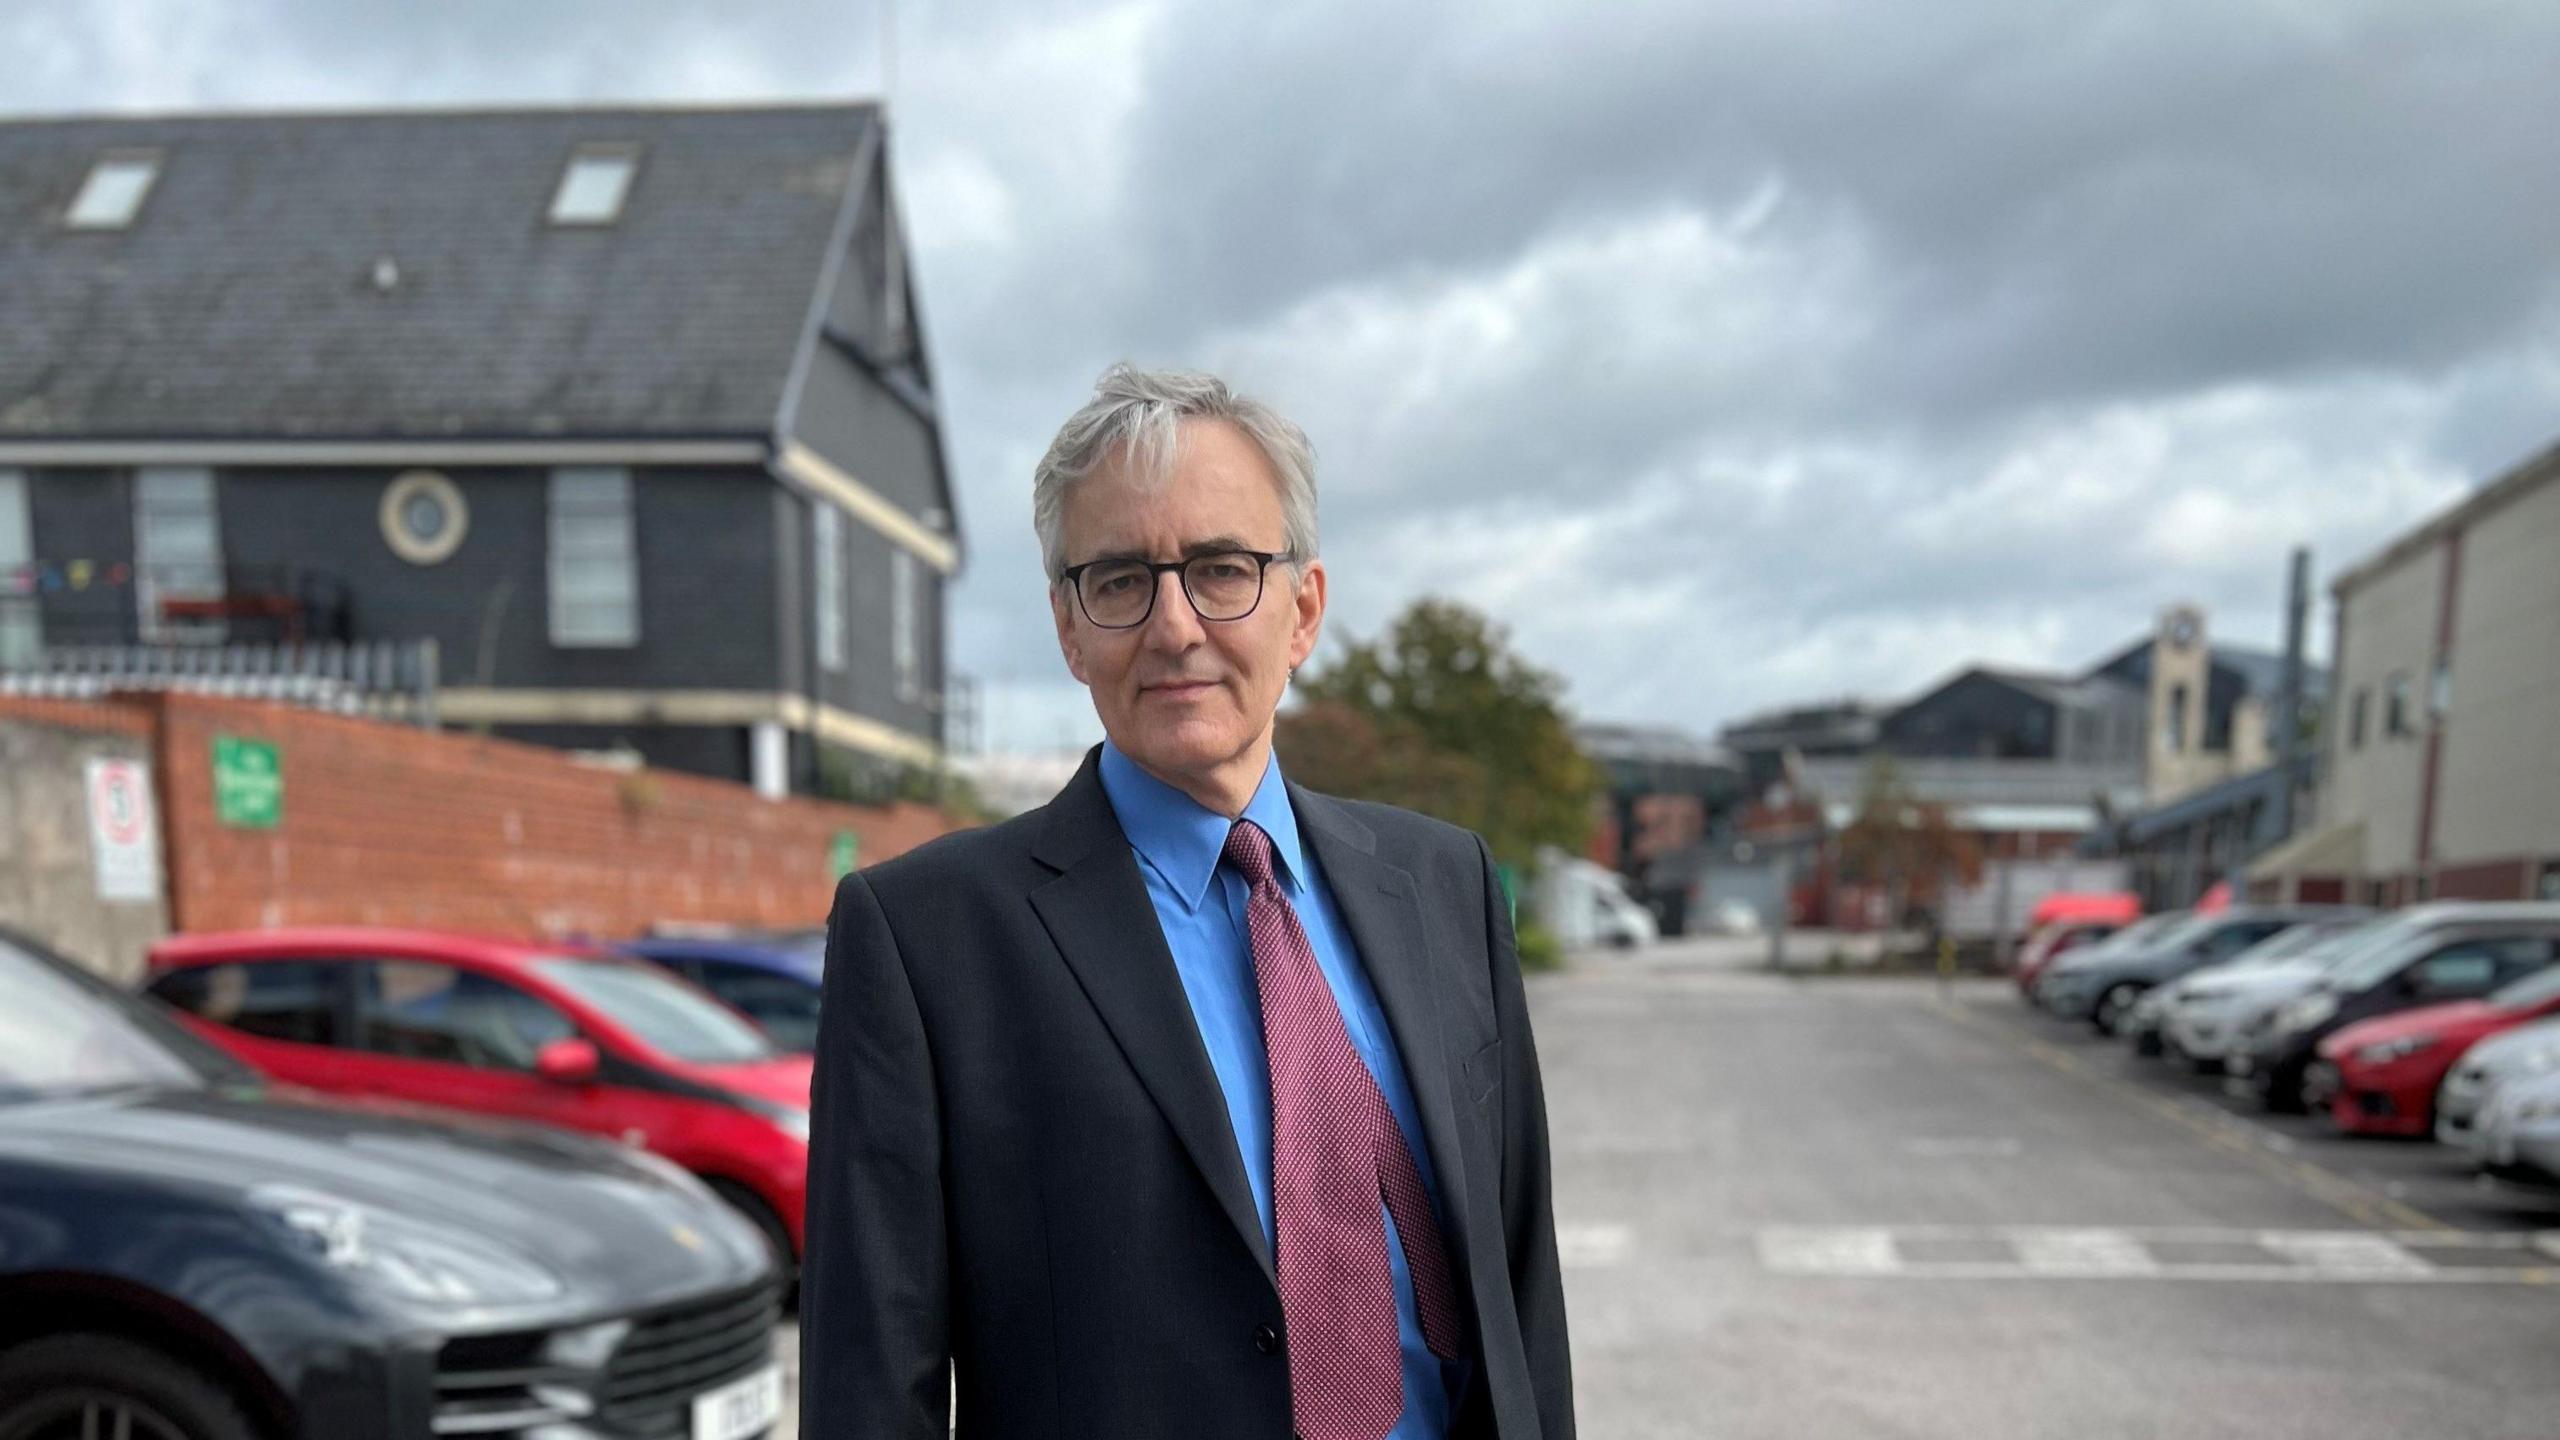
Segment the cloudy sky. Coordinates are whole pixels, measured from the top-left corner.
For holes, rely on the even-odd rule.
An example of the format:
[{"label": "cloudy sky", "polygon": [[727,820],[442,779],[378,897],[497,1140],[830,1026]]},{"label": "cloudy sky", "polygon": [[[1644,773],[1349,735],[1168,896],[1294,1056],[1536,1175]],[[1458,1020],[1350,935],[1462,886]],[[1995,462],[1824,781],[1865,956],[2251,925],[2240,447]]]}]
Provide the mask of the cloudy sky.
[{"label": "cloudy sky", "polygon": [[1029,465],[1104,364],[1119,357],[1217,368],[1296,414],[1318,443],[1334,637],[1370,635],[1415,596],[1449,594],[1492,612],[1589,717],[1696,727],[1792,700],[1908,691],[1970,661],[2073,668],[2141,632],[2170,600],[2206,603],[2220,638],[2273,645],[2287,547],[2308,543],[2323,578],[2560,433],[2560,7],[2537,0],[2139,0],[1694,0],[1617,4],[905,0],[886,67],[879,1],[663,4],[640,0],[91,0],[0,9],[0,110],[35,111],[890,96],[971,556],[954,609],[954,664],[982,678],[991,746],[1045,749],[1099,734],[1047,631],[1028,505]]}]

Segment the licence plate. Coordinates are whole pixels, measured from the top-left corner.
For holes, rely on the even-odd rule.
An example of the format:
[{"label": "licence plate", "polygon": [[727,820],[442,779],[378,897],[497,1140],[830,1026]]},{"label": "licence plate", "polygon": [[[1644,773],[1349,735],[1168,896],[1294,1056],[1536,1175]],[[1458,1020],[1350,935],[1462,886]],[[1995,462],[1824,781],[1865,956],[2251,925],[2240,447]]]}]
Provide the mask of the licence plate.
[{"label": "licence plate", "polygon": [[779,1366],[769,1366],[753,1375],[701,1395],[693,1401],[690,1440],[746,1440],[769,1429],[779,1418],[782,1406],[782,1378]]}]

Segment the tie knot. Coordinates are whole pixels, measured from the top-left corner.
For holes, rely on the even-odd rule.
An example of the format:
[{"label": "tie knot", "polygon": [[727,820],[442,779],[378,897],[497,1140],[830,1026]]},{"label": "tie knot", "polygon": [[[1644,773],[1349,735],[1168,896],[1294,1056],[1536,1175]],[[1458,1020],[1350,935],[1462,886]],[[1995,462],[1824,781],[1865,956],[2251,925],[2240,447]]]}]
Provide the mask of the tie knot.
[{"label": "tie knot", "polygon": [[1274,847],[1270,838],[1255,822],[1239,819],[1232,826],[1223,848],[1224,858],[1240,872],[1252,887],[1275,883]]}]

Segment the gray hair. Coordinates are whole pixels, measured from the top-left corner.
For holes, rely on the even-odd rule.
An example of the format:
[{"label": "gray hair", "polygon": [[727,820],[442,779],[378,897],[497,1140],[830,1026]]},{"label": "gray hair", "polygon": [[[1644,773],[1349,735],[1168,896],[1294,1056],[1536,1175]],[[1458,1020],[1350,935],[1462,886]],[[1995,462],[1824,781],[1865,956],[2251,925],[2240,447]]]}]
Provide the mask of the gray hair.
[{"label": "gray hair", "polygon": [[1102,464],[1119,458],[1142,483],[1159,486],[1170,475],[1183,420],[1222,420],[1234,425],[1258,445],[1278,476],[1287,552],[1301,563],[1317,555],[1317,509],[1313,450],[1301,428],[1261,401],[1236,394],[1218,377],[1200,372],[1139,370],[1124,360],[1103,372],[1089,401],[1066,420],[1035,469],[1033,508],[1046,577],[1054,584],[1067,564],[1063,551],[1066,499],[1070,488]]}]

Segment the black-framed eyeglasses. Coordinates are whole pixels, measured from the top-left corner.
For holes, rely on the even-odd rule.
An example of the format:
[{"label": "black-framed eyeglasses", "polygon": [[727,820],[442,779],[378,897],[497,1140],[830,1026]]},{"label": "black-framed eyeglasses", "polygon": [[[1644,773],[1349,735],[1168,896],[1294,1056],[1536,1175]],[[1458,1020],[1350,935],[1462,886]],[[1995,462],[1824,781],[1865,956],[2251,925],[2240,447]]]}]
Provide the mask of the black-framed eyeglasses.
[{"label": "black-framed eyeglasses", "polygon": [[1236,550],[1198,554],[1178,561],[1158,562],[1130,559],[1103,559],[1065,568],[1060,578],[1074,589],[1087,619],[1099,628],[1126,629],[1143,625],[1151,617],[1163,573],[1178,572],[1184,593],[1199,616],[1205,621],[1228,622],[1244,619],[1258,607],[1269,565],[1295,559],[1292,552],[1257,552]]}]

